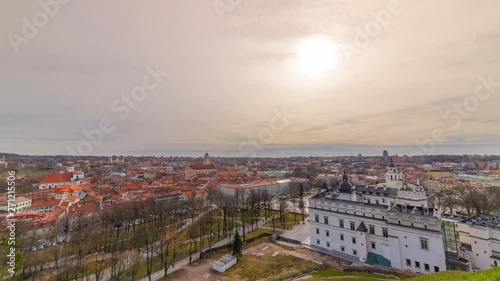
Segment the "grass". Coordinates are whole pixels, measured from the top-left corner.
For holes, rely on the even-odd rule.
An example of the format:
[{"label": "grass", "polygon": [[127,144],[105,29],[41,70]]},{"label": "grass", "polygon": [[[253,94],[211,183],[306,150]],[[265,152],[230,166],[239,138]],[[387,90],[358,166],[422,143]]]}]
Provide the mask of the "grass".
[{"label": "grass", "polygon": [[160,281],[173,280],[181,280],[185,279],[185,277],[187,273],[186,269],[179,269],[172,273],[168,273],[167,277],[163,277],[160,279],[159,279]]},{"label": "grass", "polygon": [[273,234],[280,235],[284,232],[283,231],[275,230],[262,229],[258,229],[246,235],[246,237],[247,239],[252,237],[256,237],[262,234],[267,233]]},{"label": "grass", "polygon": [[409,277],[399,274],[395,274],[392,276],[386,276],[379,274],[364,272],[344,272],[339,270],[331,269],[324,269],[312,274],[313,279],[308,280],[339,280],[339,277],[348,277],[348,280],[375,280],[373,279],[382,280],[386,280],[405,279]]},{"label": "grass", "polygon": [[[279,217],[275,219],[274,223],[275,227],[275,228],[280,229],[290,230],[291,229],[300,222],[302,222],[302,216],[289,213],[285,214],[285,225],[284,227],[280,224],[279,219]],[[267,223],[263,226],[269,227],[273,227],[273,222],[271,221]]]},{"label": "grass", "polygon": [[446,271],[425,275],[420,276],[409,279],[409,281],[493,281],[500,280],[500,267],[496,267],[488,270],[476,272],[451,271]]},{"label": "grass", "polygon": [[311,272],[319,268],[319,265],[293,256],[287,256],[281,253],[277,257],[272,257],[269,253],[259,257],[251,255],[243,255],[239,260],[237,264],[228,270],[225,274],[231,280],[264,280],[268,281],[281,280],[287,280],[299,275]]},{"label": "grass", "polygon": [[[485,271],[475,272],[451,271],[446,271],[430,274],[423,275],[411,278],[400,274],[394,274],[394,276],[400,279],[406,279],[409,281],[493,281],[500,280],[500,268],[494,268]],[[342,280],[338,277],[349,277],[344,280],[354,281],[357,280],[379,280],[383,279],[390,280],[395,280],[396,278],[385,277],[382,275],[372,273],[360,272],[344,272],[337,270],[329,269],[325,269],[312,274],[313,278],[308,280]]]}]

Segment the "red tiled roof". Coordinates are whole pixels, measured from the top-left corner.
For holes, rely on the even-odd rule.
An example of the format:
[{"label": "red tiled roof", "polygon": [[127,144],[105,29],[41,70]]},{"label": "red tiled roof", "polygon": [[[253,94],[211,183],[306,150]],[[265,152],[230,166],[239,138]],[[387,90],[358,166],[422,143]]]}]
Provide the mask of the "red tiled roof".
[{"label": "red tiled roof", "polygon": [[71,193],[75,193],[81,191],[82,189],[82,187],[77,185],[62,185],[53,189],[53,192],[59,194]]},{"label": "red tiled roof", "polygon": [[64,202],[62,202],[60,206],[61,209],[66,210],[69,206],[70,202],[66,201]]},{"label": "red tiled roof", "polygon": [[[203,195],[206,193],[203,190],[197,189],[195,190],[194,191],[195,196],[199,195]],[[193,195],[193,191],[183,191],[181,192],[185,194],[184,195],[188,197]]]},{"label": "red tiled roof", "polygon": [[59,206],[59,205],[61,201],[60,199],[35,199],[32,201],[31,208],[37,208],[48,207]]},{"label": "red tiled roof", "polygon": [[84,203],[78,203],[71,206],[69,210],[71,214],[79,213],[83,214],[96,213],[100,211],[100,204],[96,202],[86,202]]},{"label": "red tiled roof", "polygon": [[73,195],[71,196],[67,199],[68,202],[75,203],[80,200],[79,199],[77,196]]},{"label": "red tiled roof", "polygon": [[49,183],[70,182],[71,181],[72,173],[70,172],[66,172],[64,173],[50,173],[46,175],[45,176],[40,183],[40,184]]}]

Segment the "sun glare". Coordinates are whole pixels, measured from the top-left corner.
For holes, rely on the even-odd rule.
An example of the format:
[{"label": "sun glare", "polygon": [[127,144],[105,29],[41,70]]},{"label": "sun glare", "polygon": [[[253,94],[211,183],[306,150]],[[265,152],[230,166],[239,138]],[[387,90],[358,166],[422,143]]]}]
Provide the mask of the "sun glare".
[{"label": "sun glare", "polygon": [[313,76],[324,74],[329,71],[335,66],[337,62],[336,51],[336,47],[333,42],[326,38],[319,36],[306,39],[300,46],[298,50],[299,62],[299,68],[302,73]]}]

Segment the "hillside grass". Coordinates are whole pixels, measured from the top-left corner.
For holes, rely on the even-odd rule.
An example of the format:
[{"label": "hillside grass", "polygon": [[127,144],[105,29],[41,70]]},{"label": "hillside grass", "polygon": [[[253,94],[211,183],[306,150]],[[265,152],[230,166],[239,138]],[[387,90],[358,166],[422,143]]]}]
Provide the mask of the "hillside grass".
[{"label": "hillside grass", "polygon": [[446,271],[425,275],[420,276],[409,279],[409,281],[496,281],[500,280],[500,267],[496,267],[488,270],[476,272],[451,271]]},{"label": "hillside grass", "polygon": [[325,269],[319,271],[312,274],[313,279],[306,279],[309,280],[344,280],[340,277],[345,277],[345,279],[349,278],[348,280],[397,280],[406,279],[410,277],[400,274],[393,273],[384,275],[380,274],[364,272],[346,272],[334,269]]}]

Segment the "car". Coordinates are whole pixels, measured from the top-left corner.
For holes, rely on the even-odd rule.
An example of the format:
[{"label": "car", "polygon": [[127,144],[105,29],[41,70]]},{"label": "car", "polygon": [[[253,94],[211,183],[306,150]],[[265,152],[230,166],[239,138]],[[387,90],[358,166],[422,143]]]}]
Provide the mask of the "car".
[{"label": "car", "polygon": [[52,246],[56,246],[58,244],[56,242],[52,242],[51,245]]},{"label": "car", "polygon": [[36,251],[38,249],[35,247],[31,247],[31,251]]},{"label": "car", "polygon": [[63,242],[59,241],[56,243],[60,245],[61,244],[63,244]]},{"label": "car", "polygon": [[39,251],[40,250],[44,248],[44,247],[40,245],[41,246],[38,246]]}]

